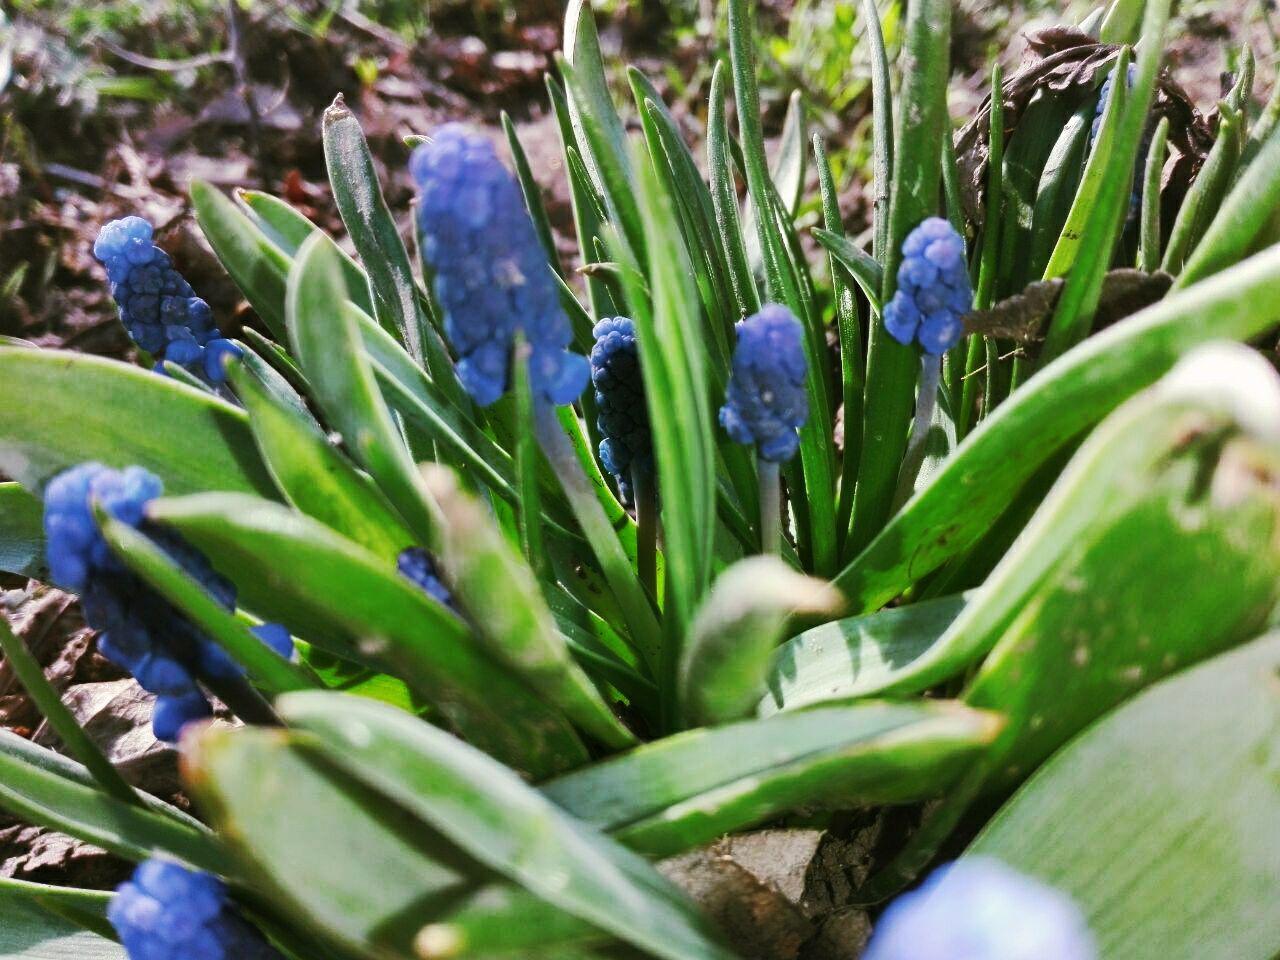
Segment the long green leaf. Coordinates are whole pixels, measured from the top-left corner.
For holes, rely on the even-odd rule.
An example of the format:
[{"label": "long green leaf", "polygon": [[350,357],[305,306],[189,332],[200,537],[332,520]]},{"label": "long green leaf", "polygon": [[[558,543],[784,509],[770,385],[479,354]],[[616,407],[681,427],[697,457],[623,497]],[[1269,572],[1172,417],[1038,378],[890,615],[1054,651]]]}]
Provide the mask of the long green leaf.
[{"label": "long green leaf", "polygon": [[[899,96],[888,232],[879,258],[884,268],[881,302],[886,303],[894,295],[902,244],[911,230],[938,211],[942,140],[947,126],[946,87],[949,74],[951,3],[947,0],[921,0],[908,6],[900,70],[902,84]],[[900,344],[887,334],[882,322],[873,322],[869,334],[863,444],[851,532],[851,550],[859,550],[879,532],[891,514],[896,482],[906,448],[918,364],[916,348]]]},{"label": "long green leaf", "polygon": [[12,879],[0,879],[0,955],[9,960],[127,960],[124,947],[102,935],[84,930],[84,923],[96,921],[97,925],[106,926],[105,911],[112,895],[105,892],[51,886]]},{"label": "long green leaf", "polygon": [[303,637],[345,635],[349,644],[362,644],[367,655],[395,664],[405,682],[432,703],[472,742],[518,768],[542,775],[580,763],[586,752],[559,713],[537,699],[518,679],[491,661],[458,618],[396,572],[392,559],[380,558],[307,517],[266,501],[231,495],[200,495],[153,502],[150,515],[180,531],[238,584],[247,607],[286,625]]},{"label": "long green leaf", "polygon": [[1100,960],[1155,960],[1185,954],[1189,948],[1203,960],[1272,960],[1280,935],[1280,916],[1274,908],[1280,893],[1280,833],[1280,756],[1274,748],[1280,713],[1275,681],[1280,670],[1280,636],[1274,633],[1159,684],[1113,712],[1062,750],[997,814],[966,854],[992,856],[1065,892],[1081,907],[1098,942]]},{"label": "long green leaf", "polygon": [[228,377],[247,410],[258,447],[281,492],[292,505],[380,556],[393,557],[411,543],[413,538],[380,493],[331,443],[314,419],[297,406],[275,399],[262,380],[243,363],[229,364]]},{"label": "long green leaf", "polygon": [[365,701],[328,695],[291,696],[283,708],[292,722],[317,735],[329,760],[399,802],[481,862],[549,902],[657,956],[677,960],[731,957],[707,922],[676,889],[641,858],[577,822],[506,769],[446,733],[396,711]]},{"label": "long green leaf", "polygon": [[740,561],[721,573],[694,618],[680,664],[679,677],[681,713],[694,725],[709,725],[740,719],[752,713],[762,694],[769,665],[790,613],[823,614],[839,608],[839,597],[825,582],[799,574],[775,556],[761,555]]},{"label": "long green leaf", "polygon": [[256,450],[244,413],[226,402],[140,368],[92,356],[67,352],[0,347],[0,468],[31,491],[37,491],[58,472],[85,461],[96,460],[117,468],[137,464],[159,475],[169,492],[179,494],[203,490],[230,490],[275,496],[275,487]]},{"label": "long green leaf", "polygon": [[821,708],[676,735],[544,784],[543,792],[575,816],[610,832],[628,845],[651,856],[669,855],[756,824],[797,807],[843,809],[866,805],[915,801],[944,792],[997,734],[1002,724],[997,715],[961,709],[950,702],[933,701],[914,704],[866,703],[847,707]]},{"label": "long green leaf", "polygon": [[897,687],[963,610],[967,598],[957,595],[907,605],[821,625],[798,635],[778,650],[768,677],[769,692],[760,705],[760,714],[765,717],[780,711],[804,709],[819,703],[873,696],[891,687]]},{"label": "long green leaf", "polygon": [[47,575],[41,501],[15,482],[0,482],[0,571],[41,579]]},{"label": "long green leaf", "polygon": [[903,590],[976,542],[1019,489],[1050,456],[1083,433],[1125,399],[1156,380],[1193,346],[1217,339],[1247,339],[1273,328],[1280,319],[1280,247],[1262,253],[1214,278],[1171,297],[1086,340],[1045,369],[970,434],[925,489],[918,492],[893,521],[835,580],[855,614],[879,609]]},{"label": "long green leaf", "polygon": [[635,736],[619,722],[587,676],[574,661],[542,597],[533,571],[521,560],[484,507],[460,487],[456,476],[445,468],[435,467],[424,478],[444,515],[448,517],[438,555],[458,599],[471,614],[478,633],[492,655],[505,664],[595,740],[615,750],[637,743]]},{"label": "long green leaf", "polygon": [[329,421],[342,435],[351,453],[370,473],[417,538],[428,545],[438,521],[423,490],[412,457],[383,400],[362,345],[362,337],[352,317],[342,308],[348,297],[335,253],[317,237],[303,247],[290,273],[287,310],[290,341]]},{"label": "long green leaf", "polygon": [[83,766],[4,730],[0,730],[0,806],[23,820],[66,833],[128,859],[141,860],[160,855],[182,860],[197,868],[225,875],[231,872],[230,863],[216,839],[202,825],[168,805],[144,795],[142,807],[104,795]]},{"label": "long green leaf", "polygon": [[209,183],[195,179],[190,186],[190,194],[196,220],[220,261],[275,338],[283,340],[285,333],[284,303],[286,278],[289,270],[289,258],[232,201]]}]

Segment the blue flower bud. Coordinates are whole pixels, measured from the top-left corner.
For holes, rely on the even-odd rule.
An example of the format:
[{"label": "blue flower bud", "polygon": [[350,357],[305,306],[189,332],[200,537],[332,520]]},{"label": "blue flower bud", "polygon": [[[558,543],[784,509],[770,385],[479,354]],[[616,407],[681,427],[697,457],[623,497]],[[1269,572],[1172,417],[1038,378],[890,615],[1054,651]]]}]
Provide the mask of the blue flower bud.
[{"label": "blue flower bud", "polygon": [[800,323],[786,307],[771,303],[736,325],[736,342],[726,400],[719,413],[720,423],[732,439],[742,444],[755,444],[761,460],[778,463],[788,462],[797,452],[799,441],[797,430],[807,421],[809,409],[806,388],[807,362],[803,344],[803,330]]},{"label": "blue flower bud", "polygon": [[[1109,104],[1113,83],[1114,71],[1108,73],[1099,89],[1099,97],[1091,126],[1090,143],[1097,139],[1105,112]],[[1136,64],[1129,63],[1126,78],[1126,88],[1132,88],[1136,78]]]},{"label": "blue flower bud", "polygon": [[1095,960],[1098,951],[1080,910],[1067,896],[990,858],[967,858],[936,870],[921,887],[898,898],[881,917],[862,960]]},{"label": "blue flower bud", "polygon": [[281,956],[254,927],[234,910],[224,884],[213,876],[191,871],[177,864],[158,860],[148,860],[138,867],[130,880],[119,887],[108,909],[108,918],[132,960],[282,960]]},{"label": "blue flower bud", "polygon": [[651,475],[653,471],[652,436],[640,365],[639,351],[633,321],[623,317],[602,319],[593,327],[594,346],[590,355],[591,377],[594,386],[598,429],[602,437],[599,448],[600,460],[605,470],[614,476],[624,500],[631,500],[631,471],[636,468]]},{"label": "blue flower bud", "polygon": [[87,624],[100,631],[98,647],[105,657],[132,674],[143,688],[160,697],[152,724],[159,739],[174,739],[184,722],[209,713],[197,680],[230,680],[241,676],[240,666],[183,614],[134,574],[111,550],[94,520],[95,501],[110,517],[143,531],[226,610],[235,610],[236,588],[218,573],[203,554],[174,533],[146,521],[145,505],[163,493],[160,479],[136,465],[117,472],[98,463],[85,463],[62,472],[49,483],[44,502],[46,554],[53,581],[79,595]]},{"label": "blue flower bud", "polygon": [[160,361],[175,362],[212,385],[225,382],[221,360],[224,355],[241,353],[239,347],[220,336],[207,303],[196,295],[188,283],[174,267],[168,255],[152,242],[153,227],[141,217],[131,216],[109,223],[101,229],[93,248],[94,255],[105,266],[122,323],[135,343]]},{"label": "blue flower bud", "polygon": [[428,552],[416,546],[402,550],[397,559],[398,572],[444,606],[456,612],[456,608],[451,592],[439,577],[435,562]]},{"label": "blue flower bud", "polygon": [[512,352],[517,333],[522,333],[530,345],[529,374],[534,396],[556,405],[576,401],[587,383],[587,359],[566,350],[572,339],[572,327],[560,304],[558,288],[515,180],[498,158],[491,141],[461,124],[451,123],[436,129],[431,140],[415,149],[409,168],[418,190],[418,223],[423,254],[433,273],[434,290],[443,313],[444,330],[456,354],[459,380],[477,402],[487,407],[509,389]]},{"label": "blue flower bud", "polygon": [[966,264],[963,240],[947,220],[934,217],[925,220],[908,235],[902,246],[903,258],[897,273],[898,289],[883,311],[885,329],[894,339],[906,345],[916,341],[927,354],[936,355],[944,353],[958,342],[963,332],[962,317],[971,310],[973,297]]}]

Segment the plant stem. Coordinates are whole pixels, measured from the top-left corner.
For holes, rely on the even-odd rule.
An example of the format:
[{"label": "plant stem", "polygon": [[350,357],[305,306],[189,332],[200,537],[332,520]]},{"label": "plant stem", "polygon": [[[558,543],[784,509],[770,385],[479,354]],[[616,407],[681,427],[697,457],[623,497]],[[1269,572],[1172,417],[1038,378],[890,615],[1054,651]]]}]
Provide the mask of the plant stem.
[{"label": "plant stem", "polygon": [[925,456],[928,438],[936,406],[941,370],[941,356],[926,354],[921,355],[921,368],[915,415],[895,494],[893,512],[897,511],[910,497],[914,489],[916,479]]},{"label": "plant stem", "polygon": [[272,727],[280,727],[284,725],[270,704],[254,686],[243,676],[232,679],[221,679],[201,678],[201,682],[225,704],[235,716],[247,724]]},{"label": "plant stem", "polygon": [[86,767],[91,775],[108,794],[127,803],[141,805],[142,801],[134,789],[130,786],[71,714],[45,676],[39,664],[23,642],[11,632],[2,614],[0,617],[0,648],[13,671],[37,707],[69,752]]},{"label": "plant stem", "polygon": [[656,549],[659,523],[655,480],[649,472],[633,465],[631,480],[635,500],[637,525],[637,570],[641,584],[656,602],[657,596]]},{"label": "plant stem", "polygon": [[780,469],[778,464],[757,458],[757,467],[759,489],[761,548],[762,553],[776,555],[781,553],[781,492]]}]

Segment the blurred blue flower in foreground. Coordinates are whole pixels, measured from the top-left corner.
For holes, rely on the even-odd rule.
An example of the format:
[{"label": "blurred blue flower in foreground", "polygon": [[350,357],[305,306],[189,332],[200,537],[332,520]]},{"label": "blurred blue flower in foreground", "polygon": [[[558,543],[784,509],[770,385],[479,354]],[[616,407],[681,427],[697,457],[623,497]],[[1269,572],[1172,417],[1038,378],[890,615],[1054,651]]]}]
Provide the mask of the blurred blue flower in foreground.
[{"label": "blurred blue flower in foreground", "polygon": [[594,386],[598,429],[602,437],[599,448],[600,460],[606,471],[614,476],[624,500],[631,500],[631,471],[637,469],[653,474],[652,436],[640,365],[639,351],[633,321],[622,316],[600,320],[592,330],[595,343],[590,356],[592,381]]},{"label": "blurred blue flower in foreground", "polygon": [[[97,463],[85,463],[64,471],[51,481],[45,494],[44,515],[47,557],[53,581],[80,595],[86,621],[100,632],[98,648],[108,659],[132,673],[142,687],[158,696],[153,725],[157,738],[173,741],[187,722],[211,715],[197,679],[239,679],[241,668],[189,620],[141,580],[114,555],[94,520],[94,502],[113,518],[143,531],[228,611],[235,608],[236,588],[212,568],[206,557],[176,534],[148,523],[144,515],[146,504],[163,493],[160,479],[136,465],[119,472]],[[264,625],[254,631],[283,657],[291,654],[292,642],[281,626]]]},{"label": "blurred blue flower in foreground", "polygon": [[281,955],[269,945],[260,933],[236,912],[230,903],[226,886],[214,876],[191,871],[177,864],[158,860],[148,860],[138,867],[130,880],[120,886],[108,909],[108,917],[132,960],[281,960]]},{"label": "blurred blue flower in foreground", "polygon": [[103,227],[94,244],[94,256],[105,265],[122,323],[135,343],[158,360],[174,362],[211,385],[224,383],[223,356],[241,354],[239,347],[222,337],[214,323],[209,305],[196,295],[190,285],[174,267],[168,255],[152,242],[153,226],[141,217],[132,216],[110,222]]},{"label": "blurred blue flower in foreground", "polygon": [[936,355],[944,353],[958,342],[963,332],[962,317],[972,309],[973,296],[966,263],[963,240],[947,220],[933,217],[924,221],[911,232],[903,243],[903,258],[897,273],[898,290],[883,312],[884,327],[894,339],[907,346],[916,340],[927,354]]},{"label": "blurred blue flower in foreground", "polygon": [[433,276],[434,290],[444,315],[445,332],[458,357],[457,370],[462,384],[482,407],[498,400],[509,389],[512,353],[517,333],[522,333],[530,345],[529,374],[534,396],[558,405],[574,402],[587,384],[587,359],[566,350],[572,339],[571,325],[560,304],[559,291],[516,181],[498,158],[491,141],[461,124],[449,123],[437,129],[430,140],[415,149],[409,168],[418,190],[418,220],[424,258]]},{"label": "blurred blue flower in foreground", "polygon": [[899,897],[881,916],[863,960],[1095,960],[1097,954],[1093,938],[1079,909],[1066,895],[991,858],[966,858],[936,870],[918,889]]},{"label": "blurred blue flower in foreground", "polygon": [[725,403],[720,410],[720,422],[731,438],[739,443],[756,445],[761,460],[784,464],[795,455],[799,444],[797,431],[807,420],[809,411],[806,385],[807,363],[803,345],[803,331],[800,323],[786,307],[771,303],[736,325],[736,342]]}]

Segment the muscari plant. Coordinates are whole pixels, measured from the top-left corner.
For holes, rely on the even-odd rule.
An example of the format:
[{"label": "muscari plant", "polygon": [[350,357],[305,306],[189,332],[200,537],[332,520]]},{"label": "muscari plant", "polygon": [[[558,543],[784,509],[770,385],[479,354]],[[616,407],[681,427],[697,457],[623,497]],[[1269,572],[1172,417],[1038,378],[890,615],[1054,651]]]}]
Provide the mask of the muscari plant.
[{"label": "muscari plant", "polygon": [[[182,735],[180,765],[199,820],[133,787],[77,725],[24,646],[0,624],[4,652],[66,752],[0,734],[0,807],[141,864],[117,894],[0,880],[0,953],[19,957],[140,958],[733,957],[768,951],[715,924],[653,863],[738,831],[786,823],[838,826],[838,811],[906,805],[924,812],[839,899],[878,916],[867,957],[1072,960],[1177,956],[1270,960],[1279,948],[1278,635],[1268,632],[1280,591],[1280,380],[1256,351],[1280,324],[1280,96],[1256,112],[1250,55],[1211,123],[1189,111],[1160,69],[1170,2],[1114,0],[1007,81],[997,68],[983,113],[953,140],[946,111],[950,3],[910,3],[894,85],[873,1],[864,10],[874,81],[873,229],[846,237],[824,142],[812,139],[822,227],[803,221],[806,148],[798,99],[776,155],[765,154],[747,2],[729,0],[729,60],[713,74],[701,165],[647,77],[628,70],[638,132],[628,133],[609,88],[589,5],[570,3],[563,54],[546,88],[560,130],[580,252],[576,272],[560,262],[529,162],[508,120],[509,169],[483,133],[450,124],[414,140],[416,258],[404,244],[357,122],[339,99],[324,117],[325,160],[354,257],[282,200],[191,185],[198,224],[266,330],[226,342],[140,220],[109,225],[98,244],[130,334],[165,374],[75,353],[0,346],[0,569],[79,590],[103,650],[158,696],[157,733]],[[243,724],[201,722],[214,693]],[[806,229],[828,254],[809,262]]]}]

